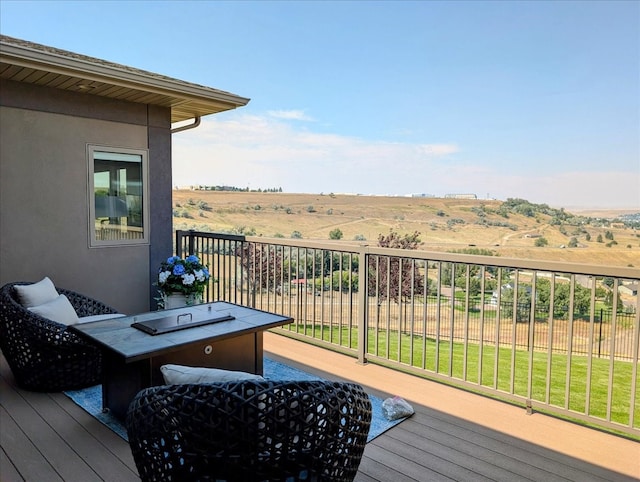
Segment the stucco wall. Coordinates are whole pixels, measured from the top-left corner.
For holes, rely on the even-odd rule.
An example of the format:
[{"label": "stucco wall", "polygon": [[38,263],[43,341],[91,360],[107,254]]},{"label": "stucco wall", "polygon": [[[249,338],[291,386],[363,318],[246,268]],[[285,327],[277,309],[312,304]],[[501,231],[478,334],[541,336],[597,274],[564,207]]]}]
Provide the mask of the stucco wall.
[{"label": "stucco wall", "polygon": [[[0,284],[18,280],[36,281],[47,275],[58,285],[84,293],[101,300],[126,313],[136,313],[150,309],[152,274],[161,258],[171,251],[171,225],[155,228],[151,226],[151,244],[157,253],[152,257],[150,245],[89,248],[88,179],[87,143],[112,146],[149,149],[149,201],[152,209],[169,210],[161,219],[171,215],[171,176],[170,139],[168,110],[158,109],[150,114],[146,104],[112,103],[81,94],[61,93],[52,89],[28,89],[15,83],[3,84],[0,113]],[[167,184],[169,192],[161,192]]]}]

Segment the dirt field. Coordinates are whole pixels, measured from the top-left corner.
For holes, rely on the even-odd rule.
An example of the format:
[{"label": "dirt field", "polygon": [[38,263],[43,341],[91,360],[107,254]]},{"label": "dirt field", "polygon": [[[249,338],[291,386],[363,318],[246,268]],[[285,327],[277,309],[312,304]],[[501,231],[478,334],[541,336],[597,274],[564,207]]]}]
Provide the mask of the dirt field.
[{"label": "dirt field", "polygon": [[[616,225],[606,227],[586,226],[551,226],[549,216],[528,217],[513,213],[506,218],[493,212],[501,205],[501,201],[343,195],[320,194],[258,193],[173,190],[174,226],[178,229],[186,229],[291,238],[294,233],[305,239],[329,239],[332,231],[339,229],[345,241],[357,239],[376,244],[379,235],[394,230],[402,234],[419,231],[423,250],[448,251],[471,248],[489,249],[499,256],[526,259],[552,260],[611,266],[640,266],[640,231]],[[609,230],[617,244],[607,247],[609,238],[597,243],[598,235],[604,236]],[[549,241],[547,247],[535,247],[535,241],[541,235]],[[578,248],[567,248],[572,236],[578,239]],[[608,217],[615,216],[615,211],[608,210]],[[486,214],[479,215],[478,210],[485,210]],[[586,212],[576,214],[593,216]]]}]

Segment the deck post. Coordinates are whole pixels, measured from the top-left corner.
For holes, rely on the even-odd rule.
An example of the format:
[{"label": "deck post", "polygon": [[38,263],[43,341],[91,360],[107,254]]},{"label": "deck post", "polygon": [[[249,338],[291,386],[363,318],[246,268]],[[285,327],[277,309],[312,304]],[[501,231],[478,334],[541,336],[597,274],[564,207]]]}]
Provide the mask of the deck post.
[{"label": "deck post", "polygon": [[357,309],[358,331],[358,344],[357,349],[358,359],[358,363],[363,364],[367,363],[366,355],[368,338],[367,329],[367,302],[368,280],[369,273],[368,266],[368,255],[367,257],[368,247],[367,243],[359,246],[358,254],[359,258],[358,262],[359,270],[358,295],[357,300],[358,305]]}]

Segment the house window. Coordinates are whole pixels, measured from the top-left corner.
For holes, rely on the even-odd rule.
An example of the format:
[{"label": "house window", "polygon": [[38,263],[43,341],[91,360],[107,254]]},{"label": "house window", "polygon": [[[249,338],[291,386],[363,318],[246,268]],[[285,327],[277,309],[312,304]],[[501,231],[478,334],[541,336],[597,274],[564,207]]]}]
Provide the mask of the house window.
[{"label": "house window", "polygon": [[147,173],[148,163],[146,150],[113,148],[89,145],[88,149],[89,169],[89,185],[90,247],[130,244],[148,244],[148,224]]}]

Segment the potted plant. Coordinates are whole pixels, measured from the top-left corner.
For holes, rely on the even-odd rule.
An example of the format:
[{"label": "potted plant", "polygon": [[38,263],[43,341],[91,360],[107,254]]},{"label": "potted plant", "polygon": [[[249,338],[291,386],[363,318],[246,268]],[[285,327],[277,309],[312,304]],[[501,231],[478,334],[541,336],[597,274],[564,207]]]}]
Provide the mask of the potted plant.
[{"label": "potted plant", "polygon": [[201,263],[198,257],[194,255],[190,255],[183,259],[177,256],[172,256],[162,263],[159,269],[157,284],[161,297],[161,302],[165,309],[173,308],[200,303],[202,299],[203,292],[208,283],[210,278],[210,274],[206,266]]}]

